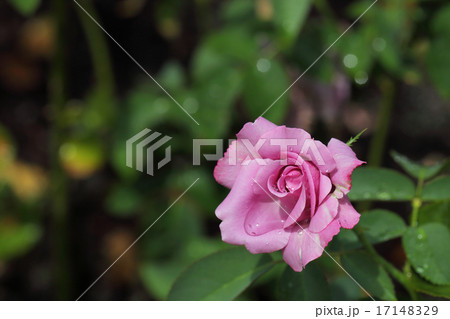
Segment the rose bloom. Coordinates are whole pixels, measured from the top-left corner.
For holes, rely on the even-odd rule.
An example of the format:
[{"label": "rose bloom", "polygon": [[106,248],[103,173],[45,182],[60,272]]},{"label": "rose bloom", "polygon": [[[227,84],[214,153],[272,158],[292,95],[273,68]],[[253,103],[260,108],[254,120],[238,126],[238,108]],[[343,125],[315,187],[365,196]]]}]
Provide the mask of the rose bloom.
[{"label": "rose bloom", "polygon": [[283,249],[283,259],[296,271],[301,271],[306,264],[322,255],[324,249],[341,228],[352,228],[358,223],[360,215],[354,209],[347,196],[351,186],[351,175],[353,170],[364,162],[357,159],[355,154],[348,145],[334,138],[330,140],[327,147],[319,141],[313,140],[307,132],[301,129],[278,126],[261,117],[253,123],[246,123],[215,168],[214,175],[217,182],[232,190],[216,210],[216,215],[221,221],[220,228],[223,241],[235,245],[243,245],[253,254],[268,253]]}]

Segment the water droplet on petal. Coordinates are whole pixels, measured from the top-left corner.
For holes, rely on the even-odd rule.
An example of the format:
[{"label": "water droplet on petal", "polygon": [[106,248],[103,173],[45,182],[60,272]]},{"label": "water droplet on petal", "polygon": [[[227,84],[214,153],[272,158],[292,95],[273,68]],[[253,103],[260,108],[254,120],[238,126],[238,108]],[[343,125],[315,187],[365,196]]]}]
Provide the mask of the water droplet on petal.
[{"label": "water droplet on petal", "polygon": [[254,226],[259,227],[260,225],[258,223]]}]

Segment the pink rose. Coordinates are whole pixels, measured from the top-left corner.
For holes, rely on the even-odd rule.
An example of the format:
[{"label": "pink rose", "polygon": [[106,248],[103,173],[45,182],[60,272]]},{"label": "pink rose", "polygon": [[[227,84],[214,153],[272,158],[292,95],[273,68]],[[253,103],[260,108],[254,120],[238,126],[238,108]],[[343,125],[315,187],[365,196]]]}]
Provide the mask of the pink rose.
[{"label": "pink rose", "polygon": [[282,249],[284,260],[296,271],[301,271],[306,264],[322,255],[323,251],[334,235],[339,233],[340,227],[351,228],[357,224],[360,216],[352,206],[347,196],[351,186],[351,174],[356,167],[364,163],[356,158],[355,154],[347,144],[332,138],[326,147],[322,142],[313,140],[307,132],[301,129],[275,125],[260,116],[254,123],[246,123],[237,136],[237,140],[233,141],[224,156],[218,162],[213,174],[217,182],[231,189],[229,194],[216,210],[216,216],[222,220],[220,227],[223,241],[236,245],[244,245],[252,254],[273,252]]}]

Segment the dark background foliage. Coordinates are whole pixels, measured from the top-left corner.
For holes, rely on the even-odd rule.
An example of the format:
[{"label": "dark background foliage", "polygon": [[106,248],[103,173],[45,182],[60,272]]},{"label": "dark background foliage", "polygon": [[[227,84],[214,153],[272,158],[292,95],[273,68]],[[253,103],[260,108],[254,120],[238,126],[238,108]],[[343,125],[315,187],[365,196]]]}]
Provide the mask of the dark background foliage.
[{"label": "dark background foliage", "polygon": [[[372,2],[368,1],[218,0],[117,0],[77,0],[133,58],[159,82],[201,125],[197,125],[72,1],[0,0],[0,300],[75,299],[198,177],[198,183],[82,297],[94,300],[166,300],[174,281],[188,264],[230,245],[222,243],[214,211],[228,191],[215,183],[212,174],[214,163],[203,160],[201,166],[192,166],[192,138],[233,138],[244,123],[254,120],[335,41]],[[449,297],[450,278],[437,262],[415,250],[416,232],[440,234],[436,241],[446,243],[449,225],[448,178],[419,192],[424,181],[446,171],[446,160],[450,152],[450,7],[445,1],[379,0],[264,116],[277,124],[303,128],[325,143],[333,136],[345,141],[368,128],[352,148],[373,170],[381,166],[406,173],[411,177],[383,175],[378,171],[363,171],[356,178],[353,198],[361,212],[376,208],[389,210],[367,215],[366,236],[375,248],[375,254],[388,263],[372,269],[382,279],[374,285],[367,281],[368,290],[379,299],[408,299],[413,297],[389,269],[390,265],[417,287],[420,299]],[[301,299],[363,299],[368,297],[325,255],[300,275],[290,273],[278,262],[238,298],[245,300]],[[125,141],[146,127],[172,137],[172,161],[151,177],[125,166]],[[331,253],[363,283],[364,257],[354,233],[344,233],[330,246]],[[280,285],[280,281],[304,287],[311,280],[328,293],[312,295]],[[422,166],[438,165],[435,174],[426,177]],[[395,150],[420,164],[411,163],[389,151]],[[424,259],[433,270],[420,271]],[[251,258],[242,267],[254,267]]]}]

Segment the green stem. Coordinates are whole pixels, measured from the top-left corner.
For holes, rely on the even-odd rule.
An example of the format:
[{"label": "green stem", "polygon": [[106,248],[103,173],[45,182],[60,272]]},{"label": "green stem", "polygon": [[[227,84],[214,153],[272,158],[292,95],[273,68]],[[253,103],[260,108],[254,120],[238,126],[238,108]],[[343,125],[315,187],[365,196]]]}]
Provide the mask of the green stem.
[{"label": "green stem", "polygon": [[[113,71],[107,43],[104,33],[86,13],[77,6],[76,7],[76,11],[81,22],[87,41],[89,47],[96,80],[96,87],[94,92],[100,95],[100,102],[97,98],[96,103],[89,105],[89,107],[96,108],[101,117],[107,119],[103,123],[108,123],[113,119],[115,114],[114,103],[114,95],[115,87]],[[86,1],[83,5],[84,9],[97,21],[99,21],[95,8],[90,1]]]},{"label": "green stem", "polygon": [[[382,99],[378,115],[377,122],[373,137],[370,144],[368,158],[368,165],[372,167],[378,167],[381,165],[385,149],[386,140],[388,135],[390,121],[393,105],[393,101],[395,90],[394,83],[389,78],[385,77],[380,80],[379,88],[380,86],[382,94]],[[358,206],[359,211],[366,211],[370,209],[372,203],[368,201],[366,202],[361,202]]]},{"label": "green stem", "polygon": [[[420,209],[422,205],[422,198],[421,200],[423,186],[424,182],[424,173],[425,173],[424,169],[422,169],[419,174],[415,195],[411,203],[412,207],[412,210],[410,220],[410,226],[413,227],[417,227],[419,214]],[[407,276],[405,277],[410,278],[412,277],[412,270],[411,265],[407,259],[406,261],[403,269],[403,273]]]},{"label": "green stem", "polygon": [[413,300],[418,300],[417,294],[411,284],[406,275],[399,270],[380,255],[378,254],[372,245],[368,240],[362,231],[356,227],[355,232],[361,242],[366,249],[369,254],[373,257],[375,261],[381,265],[389,274],[407,290]]},{"label": "green stem", "polygon": [[[76,11],[83,27],[89,47],[93,65],[98,84],[101,88],[106,90],[111,93],[114,92],[114,78],[111,66],[111,60],[106,39],[103,32],[90,18],[87,14],[78,7]],[[88,1],[83,4],[84,9],[97,21],[99,20],[94,7],[90,1]]]},{"label": "green stem", "polygon": [[390,121],[393,105],[393,101],[395,90],[394,84],[391,80],[387,78],[383,78],[380,82],[380,86],[382,93],[382,99],[380,107],[378,116],[376,129],[370,145],[368,160],[368,165],[375,167],[380,166],[382,161],[385,149],[386,139],[388,134]]},{"label": "green stem", "polygon": [[71,296],[71,276],[68,245],[68,229],[67,216],[68,212],[67,197],[67,178],[60,164],[58,153],[62,142],[63,130],[64,129],[61,114],[65,104],[66,99],[65,84],[65,56],[64,52],[66,45],[66,1],[53,0],[52,5],[53,17],[55,25],[56,35],[56,43],[52,64],[49,86],[50,112],[51,121],[50,136],[50,152],[51,170],[50,174],[51,182],[51,201],[53,236],[53,254],[55,266],[56,298],[62,300],[68,300]]},{"label": "green stem", "polygon": [[415,198],[413,199],[411,203],[412,207],[412,210],[410,222],[411,227],[415,227],[417,226],[418,218],[419,211],[422,205],[422,198],[421,200],[423,186],[424,182],[424,173],[425,173],[424,169],[422,169],[419,174],[418,181],[415,194]]}]

